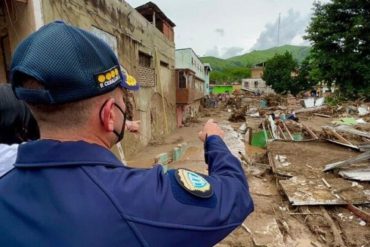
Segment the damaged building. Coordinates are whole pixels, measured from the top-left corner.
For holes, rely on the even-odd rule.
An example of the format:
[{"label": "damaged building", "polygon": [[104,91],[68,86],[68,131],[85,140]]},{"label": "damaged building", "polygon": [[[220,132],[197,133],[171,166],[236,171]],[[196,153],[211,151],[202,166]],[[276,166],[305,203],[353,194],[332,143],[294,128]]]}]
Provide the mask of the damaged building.
[{"label": "damaged building", "polygon": [[266,81],[263,80],[263,73],[265,68],[265,64],[264,63],[260,63],[251,68],[251,76],[250,78],[242,79],[242,89],[245,90],[256,93],[260,94],[263,93],[269,94],[270,93],[274,93],[274,91],[271,87],[267,85]]},{"label": "damaged building", "polygon": [[124,144],[125,153],[129,156],[148,144],[151,140],[162,139],[176,128],[176,110],[175,61],[174,24],[155,4],[150,2],[135,9],[124,1],[112,0],[93,0],[89,1],[67,0],[5,0],[0,3],[0,30],[1,42],[0,65],[0,82],[4,83],[9,81],[9,70],[11,59],[11,55],[21,40],[45,24],[57,20],[63,20],[68,23],[89,31],[106,41],[113,49],[118,56],[121,63],[137,80],[141,84],[141,89],[133,94],[134,114],[134,119],[141,121],[140,137],[136,138],[132,135],[127,135]]},{"label": "damaged building", "polygon": [[176,93],[177,115],[177,126],[181,127],[183,123],[186,119],[195,117],[198,113],[200,108],[202,98],[209,93],[209,74],[212,69],[209,64],[203,64],[194,51],[190,48],[184,49],[176,49]]}]

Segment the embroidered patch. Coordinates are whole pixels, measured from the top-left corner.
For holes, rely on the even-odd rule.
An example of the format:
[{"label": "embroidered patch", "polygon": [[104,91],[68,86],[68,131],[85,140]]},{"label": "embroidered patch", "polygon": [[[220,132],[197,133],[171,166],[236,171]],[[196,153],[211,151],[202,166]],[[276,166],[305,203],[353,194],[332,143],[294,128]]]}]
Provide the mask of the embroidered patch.
[{"label": "embroidered patch", "polygon": [[95,75],[95,80],[100,86],[100,88],[102,88],[106,86],[108,86],[116,82],[121,79],[121,77],[119,73],[118,66],[114,66],[114,67],[108,70]]},{"label": "embroidered patch", "polygon": [[194,172],[184,169],[178,169],[175,174],[175,175],[177,181],[180,185],[182,187],[191,194],[201,198],[209,198],[213,195],[213,191],[211,186],[209,182],[204,178],[200,175]]},{"label": "embroidered patch", "polygon": [[121,69],[122,73],[126,76],[126,83],[130,86],[136,86],[137,84],[137,82],[135,78],[127,73],[127,72],[121,65]]}]

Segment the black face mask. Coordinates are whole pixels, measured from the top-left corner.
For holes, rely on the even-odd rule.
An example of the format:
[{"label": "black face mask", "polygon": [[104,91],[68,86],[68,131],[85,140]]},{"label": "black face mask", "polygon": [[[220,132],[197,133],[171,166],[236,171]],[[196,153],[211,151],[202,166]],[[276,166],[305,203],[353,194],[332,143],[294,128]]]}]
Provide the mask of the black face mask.
[{"label": "black face mask", "polygon": [[[125,126],[126,120],[126,115],[127,115],[118,104],[114,103],[113,103],[119,110],[122,113],[123,117],[123,122],[122,127],[120,132],[113,130],[113,132],[117,137],[117,141],[116,143],[120,142],[123,139],[124,135]],[[99,116],[103,124],[103,120],[101,118],[101,113],[104,106],[107,102],[107,100],[102,106],[100,110]]]}]

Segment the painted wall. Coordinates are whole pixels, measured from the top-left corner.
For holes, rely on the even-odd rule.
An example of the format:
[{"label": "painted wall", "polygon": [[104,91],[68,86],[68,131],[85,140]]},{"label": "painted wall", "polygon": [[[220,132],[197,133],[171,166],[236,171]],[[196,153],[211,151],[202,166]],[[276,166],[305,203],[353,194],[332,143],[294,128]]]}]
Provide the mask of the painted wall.
[{"label": "painted wall", "polygon": [[212,94],[217,94],[228,93],[232,93],[234,90],[232,85],[213,85],[215,86],[211,86],[211,90]]},{"label": "painted wall", "polygon": [[[139,59],[139,51],[144,52],[150,56],[152,61],[151,66],[145,71],[153,72],[148,79],[151,83],[144,85],[134,96],[136,107],[134,114],[134,118],[141,121],[141,134],[138,138],[131,134],[127,134],[123,143],[126,157],[130,156],[146,145],[154,138],[162,138],[173,131],[176,127],[176,110],[174,74],[175,62],[175,43],[168,40],[165,36],[134,9],[124,1],[108,0],[29,0],[25,6],[20,7],[19,13],[23,16],[19,21],[17,28],[18,37],[11,33],[12,47],[15,47],[20,40],[36,29],[37,23],[40,23],[40,18],[35,21],[35,14],[33,1],[40,1],[41,21],[47,23],[60,19],[91,32],[94,27],[114,36],[117,41],[117,52],[121,63],[129,72],[137,78],[144,78],[138,74],[140,70]],[[161,61],[169,65],[166,69],[160,67]]]},{"label": "painted wall", "polygon": [[204,66],[203,64],[198,57],[191,48],[186,48],[188,49],[180,49],[176,50],[176,69],[189,69],[194,71],[196,76],[197,77],[204,81],[205,81],[206,78]]}]

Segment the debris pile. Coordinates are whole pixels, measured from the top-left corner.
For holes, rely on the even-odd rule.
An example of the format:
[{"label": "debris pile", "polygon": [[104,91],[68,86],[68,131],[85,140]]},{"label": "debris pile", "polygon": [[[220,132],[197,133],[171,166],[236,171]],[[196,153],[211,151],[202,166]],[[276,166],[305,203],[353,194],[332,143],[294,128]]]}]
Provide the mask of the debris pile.
[{"label": "debris pile", "polygon": [[[302,220],[318,239],[310,241],[312,246],[367,246],[366,238],[370,232],[366,230],[360,231],[355,227],[367,227],[370,223],[370,148],[370,105],[363,102],[346,102],[336,106],[325,105],[325,98],[314,98],[298,99],[290,95],[286,97],[275,95],[269,95],[259,99],[259,104],[246,104],[241,101],[239,106],[232,110],[230,120],[243,122],[238,131],[244,135],[247,156],[240,154],[241,159],[244,164],[249,175],[266,183],[270,173],[275,178],[279,189],[286,197],[288,206],[279,212],[274,209],[274,217],[270,218],[267,224],[279,226],[276,230],[268,231],[269,235],[280,236],[279,240],[283,247],[287,236],[289,237],[292,231],[286,218],[290,216],[302,216]],[[251,231],[254,244],[259,243],[260,239],[253,227]],[[351,238],[351,233],[357,233],[363,237],[359,239]]]}]

